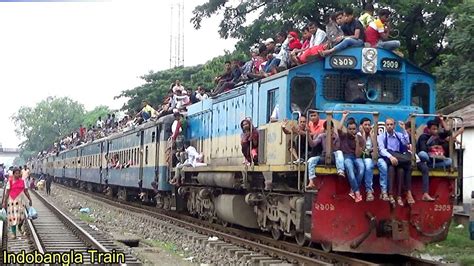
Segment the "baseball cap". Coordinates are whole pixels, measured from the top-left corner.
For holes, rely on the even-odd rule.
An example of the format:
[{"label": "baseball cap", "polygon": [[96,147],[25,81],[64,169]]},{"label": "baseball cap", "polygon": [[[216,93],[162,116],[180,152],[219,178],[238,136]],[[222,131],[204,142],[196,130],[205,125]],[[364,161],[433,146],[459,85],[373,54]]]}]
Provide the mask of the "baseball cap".
[{"label": "baseball cap", "polygon": [[274,42],[273,38],[269,38],[265,40],[264,43],[266,45],[271,44],[269,43],[274,43]]}]

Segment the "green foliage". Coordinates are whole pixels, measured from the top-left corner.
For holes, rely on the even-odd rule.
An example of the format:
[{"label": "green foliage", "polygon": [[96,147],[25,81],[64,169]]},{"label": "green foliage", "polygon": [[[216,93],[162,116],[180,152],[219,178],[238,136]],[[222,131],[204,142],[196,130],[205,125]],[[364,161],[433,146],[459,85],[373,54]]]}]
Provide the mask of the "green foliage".
[{"label": "green foliage", "polygon": [[216,57],[207,62],[203,65],[199,65],[190,67],[181,67],[155,72],[151,72],[141,77],[145,82],[144,84],[133,89],[122,91],[122,93],[114,98],[128,97],[129,99],[126,104],[122,108],[122,110],[128,110],[130,114],[137,112],[141,109],[141,102],[147,99],[156,110],[170,90],[171,84],[180,79],[182,85],[190,92],[196,89],[198,85],[201,85],[209,91],[214,88],[215,84],[213,83],[214,77],[215,77],[222,73],[224,64],[225,61],[233,59],[246,60],[245,54],[238,52],[231,53],[227,51],[225,55]]},{"label": "green foliage", "polygon": [[445,258],[445,262],[452,263],[458,263],[461,265],[474,265],[474,241],[469,239],[469,232],[467,227],[459,228],[455,228],[458,226],[456,224],[452,223],[449,229],[447,239],[441,242],[428,245],[424,253],[429,253],[427,254],[441,256]]},{"label": "green foliage", "polygon": [[[201,26],[202,20],[220,13],[224,15],[220,25],[219,34],[224,38],[232,37],[240,40],[238,49],[247,48],[254,43],[275,35],[279,31],[287,31],[294,28],[299,29],[309,21],[315,21],[324,26],[328,19],[328,15],[335,10],[340,10],[346,7],[353,7],[357,16],[368,1],[362,0],[321,0],[317,1],[311,0],[262,0],[258,1],[250,0],[244,0],[239,2],[224,0],[209,0],[208,2],[198,6],[194,9],[191,21],[198,30]],[[391,9],[393,13],[393,28],[399,30],[403,49],[409,59],[423,67],[430,68],[438,62],[438,56],[444,51],[442,43],[448,28],[445,22],[453,7],[459,4],[461,0],[442,0],[438,1],[408,0],[395,1],[389,0],[376,1],[379,6]],[[253,12],[258,12],[258,18],[248,24],[248,15]]]},{"label": "green foliage", "polygon": [[12,163],[12,165],[17,166],[22,166],[26,164],[26,162],[23,158],[19,157],[15,157]]},{"label": "green foliage", "polygon": [[15,131],[17,135],[27,140],[20,145],[21,151],[21,157],[27,158],[36,154],[52,145],[57,139],[71,133],[82,123],[84,114],[84,106],[81,104],[66,97],[59,98],[53,97],[49,97],[39,103],[34,108],[28,107],[21,107],[16,114],[11,117],[14,122],[16,127]]},{"label": "green foliage", "polygon": [[85,113],[84,118],[82,124],[83,126],[88,128],[89,126],[94,125],[98,119],[98,117],[101,117],[104,122],[107,117],[107,114],[111,114],[113,112],[106,106],[102,105],[96,107],[92,110],[88,112]]},{"label": "green foliage", "polygon": [[454,102],[459,101],[468,97],[474,95],[474,16],[474,2],[467,1],[454,10],[454,22],[452,30],[447,35],[448,46],[449,52],[441,56],[442,65],[436,68],[435,73],[439,81],[437,86],[438,92],[437,103],[437,107],[441,108]]}]

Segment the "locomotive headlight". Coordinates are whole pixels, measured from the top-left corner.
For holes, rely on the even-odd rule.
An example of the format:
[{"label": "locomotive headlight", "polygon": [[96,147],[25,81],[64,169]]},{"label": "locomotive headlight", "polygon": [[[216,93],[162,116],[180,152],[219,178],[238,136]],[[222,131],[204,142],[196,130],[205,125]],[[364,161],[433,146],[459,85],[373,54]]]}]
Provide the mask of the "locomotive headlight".
[{"label": "locomotive headlight", "polygon": [[377,49],[373,48],[363,48],[362,51],[362,72],[365,73],[372,74],[376,73],[377,69]]},{"label": "locomotive headlight", "polygon": [[374,62],[366,62],[364,66],[363,67],[363,72],[366,73],[375,73],[376,71],[375,65]]},{"label": "locomotive headlight", "polygon": [[364,55],[365,59],[369,61],[373,61],[375,58],[376,60],[377,54],[376,50],[372,49],[368,50],[366,50]]}]

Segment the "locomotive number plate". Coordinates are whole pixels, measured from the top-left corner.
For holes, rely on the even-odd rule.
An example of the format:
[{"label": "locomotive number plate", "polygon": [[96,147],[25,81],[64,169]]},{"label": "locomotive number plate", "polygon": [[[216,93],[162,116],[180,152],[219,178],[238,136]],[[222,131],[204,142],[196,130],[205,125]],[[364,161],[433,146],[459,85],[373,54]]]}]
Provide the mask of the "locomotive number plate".
[{"label": "locomotive number plate", "polygon": [[391,71],[400,71],[401,69],[402,64],[398,59],[388,58],[383,58],[381,61],[381,66],[382,70]]},{"label": "locomotive number plate", "polygon": [[314,205],[314,209],[316,210],[323,211],[335,211],[335,206],[332,204],[315,203]]},{"label": "locomotive number plate", "polygon": [[332,68],[343,69],[354,69],[357,63],[357,59],[355,57],[351,56],[332,56],[330,59],[330,64]]},{"label": "locomotive number plate", "polygon": [[435,204],[434,209],[435,212],[440,212],[451,211],[451,205],[439,204]]}]

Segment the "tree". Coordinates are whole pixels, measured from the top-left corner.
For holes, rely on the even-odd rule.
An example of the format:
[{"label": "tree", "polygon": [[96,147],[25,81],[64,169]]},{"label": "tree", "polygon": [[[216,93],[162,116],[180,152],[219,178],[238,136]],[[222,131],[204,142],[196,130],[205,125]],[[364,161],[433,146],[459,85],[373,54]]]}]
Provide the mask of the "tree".
[{"label": "tree", "polygon": [[82,123],[83,127],[89,127],[96,124],[96,122],[98,119],[98,117],[100,117],[104,120],[106,119],[107,115],[112,113],[112,110],[107,106],[102,105],[96,107],[92,110],[85,113]]},{"label": "tree", "polygon": [[447,34],[448,52],[441,56],[442,64],[436,68],[435,73],[439,81],[437,87],[438,91],[437,106],[439,108],[445,107],[451,103],[474,96],[474,16],[474,2],[467,1],[458,7],[454,11],[452,30]]},{"label": "tree", "polygon": [[[314,21],[324,26],[328,19],[328,15],[332,12],[350,6],[358,13],[368,1],[360,0],[321,0],[317,1],[311,0],[243,0],[234,5],[235,1],[221,0],[208,0],[208,2],[196,7],[193,12],[194,16],[191,21],[196,29],[200,28],[203,19],[220,13],[224,15],[220,25],[219,32],[222,38],[232,37],[239,39],[238,49],[246,49],[254,43],[268,37],[273,36],[279,31],[287,31],[294,28],[299,29],[309,21]],[[394,28],[400,32],[399,38],[402,43],[403,51],[408,55],[408,59],[426,68],[434,66],[438,61],[438,56],[442,53],[444,48],[443,41],[448,28],[446,20],[453,7],[459,4],[460,0],[441,0],[437,1],[409,0],[394,1],[390,0],[377,1],[379,7],[388,8],[394,12],[392,18]],[[249,24],[247,20],[251,13],[258,15],[256,19]]]},{"label": "tree", "polygon": [[15,157],[12,163],[12,165],[17,166],[22,166],[26,164],[25,158],[24,160],[22,157]]},{"label": "tree", "polygon": [[66,97],[59,98],[53,97],[49,97],[39,103],[34,108],[22,106],[16,114],[11,117],[14,122],[16,127],[15,131],[18,136],[27,139],[20,145],[21,151],[21,156],[26,159],[51,146],[57,139],[73,132],[82,123],[84,114],[84,106],[81,104]]}]

